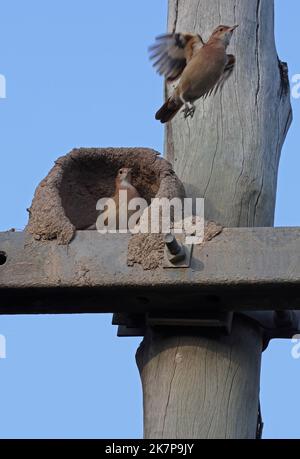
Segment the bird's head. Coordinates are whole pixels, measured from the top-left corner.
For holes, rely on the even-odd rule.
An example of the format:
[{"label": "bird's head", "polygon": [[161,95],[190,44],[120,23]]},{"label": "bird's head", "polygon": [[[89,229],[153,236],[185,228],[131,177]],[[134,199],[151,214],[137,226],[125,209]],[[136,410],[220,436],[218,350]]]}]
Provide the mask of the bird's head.
[{"label": "bird's head", "polygon": [[132,169],[130,168],[120,168],[118,172],[116,177],[116,181],[119,183],[125,180],[131,183],[132,175]]},{"label": "bird's head", "polygon": [[209,40],[219,40],[227,47],[230,43],[234,30],[238,27],[238,25],[232,26],[219,25],[214,31],[211,36]]}]

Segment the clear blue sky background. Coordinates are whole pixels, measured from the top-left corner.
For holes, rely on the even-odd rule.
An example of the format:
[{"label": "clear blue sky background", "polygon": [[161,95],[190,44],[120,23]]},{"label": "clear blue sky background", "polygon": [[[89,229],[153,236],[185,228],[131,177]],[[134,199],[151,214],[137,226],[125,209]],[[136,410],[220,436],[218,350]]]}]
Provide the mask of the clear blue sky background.
[{"label": "clear blue sky background", "polygon": [[[156,35],[166,30],[167,0],[63,0],[0,1],[0,72],[7,78],[7,100],[0,99],[0,165],[1,169],[0,192],[0,231],[13,227],[22,229],[27,221],[26,207],[30,205],[35,187],[51,168],[54,160],[74,147],[85,146],[147,146],[163,151],[163,129],[152,117],[162,99],[163,89],[162,81],[152,70],[147,57],[147,47]],[[59,316],[0,316],[0,333],[7,337],[7,360],[0,360],[0,437],[64,437],[133,438],[142,436],[142,403],[140,383],[134,357],[140,339],[118,339],[109,315]],[[292,360],[290,341],[277,341],[272,343],[263,356],[261,394],[266,438],[300,438],[299,411],[300,360]],[[277,226],[300,226],[299,204],[300,188],[299,171],[300,167],[299,144],[300,99],[293,100],[294,122],[283,150],[279,176],[276,222]],[[299,34],[300,0],[276,0],[276,36],[279,56],[290,64],[290,75],[300,73]]]}]

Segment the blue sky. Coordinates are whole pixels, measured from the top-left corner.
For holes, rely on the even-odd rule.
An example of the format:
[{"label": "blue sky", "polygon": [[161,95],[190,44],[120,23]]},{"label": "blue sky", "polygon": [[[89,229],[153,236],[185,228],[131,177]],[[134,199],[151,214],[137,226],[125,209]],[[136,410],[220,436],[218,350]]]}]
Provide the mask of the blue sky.
[{"label": "blue sky", "polygon": [[[74,147],[85,146],[144,146],[163,151],[163,128],[154,120],[153,113],[162,101],[163,82],[153,71],[147,57],[147,48],[155,36],[166,29],[167,0],[112,0],[106,3],[102,0],[26,1],[9,0],[0,4],[1,21],[0,34],[0,74],[5,75],[7,83],[7,99],[0,99],[0,165],[1,169],[0,192],[0,231],[13,227],[22,229],[27,221],[26,209],[30,204],[36,186],[52,166],[54,160]],[[0,333],[7,337],[7,359],[0,361],[0,437],[137,438],[142,436],[142,403],[140,383],[134,357],[140,338],[118,339],[109,315],[58,316],[0,316]],[[263,355],[261,393],[265,438],[300,438],[298,389],[300,377],[300,361],[291,358],[291,341],[275,340]],[[299,171],[300,167],[299,144],[300,99],[293,99],[294,121],[283,150],[280,168],[276,214],[276,226],[300,226],[299,203],[300,190]],[[279,57],[288,61],[291,75],[300,73],[298,23],[300,15],[300,0],[276,0],[276,34]]]}]

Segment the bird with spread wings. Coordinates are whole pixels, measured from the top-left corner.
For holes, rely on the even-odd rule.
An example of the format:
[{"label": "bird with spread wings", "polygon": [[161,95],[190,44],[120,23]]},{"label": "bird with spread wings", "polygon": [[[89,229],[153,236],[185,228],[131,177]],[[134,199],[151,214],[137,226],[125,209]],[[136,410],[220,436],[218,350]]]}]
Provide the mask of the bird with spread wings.
[{"label": "bird with spread wings", "polygon": [[165,76],[167,82],[171,82],[180,79],[173,93],[158,111],[155,116],[161,123],[165,123],[171,120],[181,108],[184,104],[184,117],[194,116],[195,107],[194,102],[201,97],[206,97],[217,92],[223,88],[224,84],[233,72],[236,60],[235,56],[226,52],[234,31],[238,26],[236,25],[232,27],[220,25],[213,32],[207,43],[203,41],[200,35],[187,33],[177,33],[161,35],[156,38],[156,42],[149,48],[150,54],[150,59],[154,60],[153,66],[155,67],[159,74]]}]

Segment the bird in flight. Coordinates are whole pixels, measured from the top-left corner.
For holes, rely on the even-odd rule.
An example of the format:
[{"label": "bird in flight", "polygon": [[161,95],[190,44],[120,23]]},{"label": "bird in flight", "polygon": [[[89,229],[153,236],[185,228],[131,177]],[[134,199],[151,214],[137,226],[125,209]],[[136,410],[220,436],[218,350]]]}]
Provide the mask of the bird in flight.
[{"label": "bird in flight", "polygon": [[223,88],[225,82],[233,72],[236,60],[234,55],[227,54],[226,50],[230,43],[234,31],[239,25],[231,26],[220,25],[214,30],[207,43],[204,43],[200,35],[187,33],[177,33],[161,35],[156,38],[156,42],[149,48],[150,54],[150,59],[154,60],[153,65],[160,75],[164,75],[168,83],[176,80],[180,77],[178,84],[173,93],[157,112],[155,118],[163,123],[170,121],[184,104],[184,115],[186,119],[188,116],[193,117],[195,110],[194,102],[201,97],[205,98]]}]

